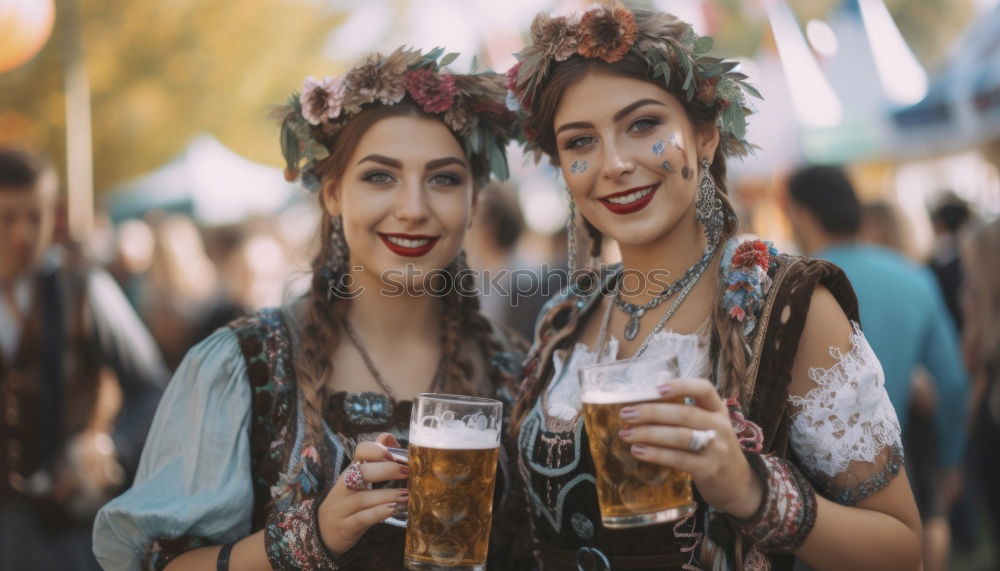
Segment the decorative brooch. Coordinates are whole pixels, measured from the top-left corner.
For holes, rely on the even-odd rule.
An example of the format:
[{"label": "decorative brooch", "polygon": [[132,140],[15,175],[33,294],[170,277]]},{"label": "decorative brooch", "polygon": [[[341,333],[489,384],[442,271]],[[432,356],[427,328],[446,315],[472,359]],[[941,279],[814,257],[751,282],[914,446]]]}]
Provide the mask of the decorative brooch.
[{"label": "decorative brooch", "polygon": [[778,251],[770,241],[755,240],[743,241],[731,240],[724,250],[722,264],[726,289],[723,295],[722,303],[728,314],[736,320],[744,323],[743,335],[748,335],[753,331],[765,297],[772,283],[768,272]]}]

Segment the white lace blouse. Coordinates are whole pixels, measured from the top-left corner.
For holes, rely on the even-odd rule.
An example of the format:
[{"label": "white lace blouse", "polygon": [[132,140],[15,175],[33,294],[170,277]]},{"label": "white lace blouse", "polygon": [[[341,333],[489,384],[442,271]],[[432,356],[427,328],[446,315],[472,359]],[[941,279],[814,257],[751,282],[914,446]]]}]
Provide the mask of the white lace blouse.
[{"label": "white lace blouse", "polygon": [[[792,450],[799,466],[825,496],[842,504],[851,504],[880,490],[902,467],[902,452],[899,422],[886,391],[882,367],[859,327],[854,323],[850,349],[846,354],[832,346],[829,353],[837,362],[829,369],[813,368],[808,372],[815,385],[805,396],[790,395],[789,400],[794,409],[790,437]],[[554,354],[554,374],[544,396],[545,416],[560,424],[577,420],[582,408],[577,372],[581,367],[616,360],[619,349],[619,341],[612,336],[603,355],[599,356],[582,343],[577,343],[571,351]],[[647,355],[670,354],[677,356],[682,377],[710,378],[709,331],[707,322],[696,334],[683,335],[667,330],[658,333],[651,342]]]}]

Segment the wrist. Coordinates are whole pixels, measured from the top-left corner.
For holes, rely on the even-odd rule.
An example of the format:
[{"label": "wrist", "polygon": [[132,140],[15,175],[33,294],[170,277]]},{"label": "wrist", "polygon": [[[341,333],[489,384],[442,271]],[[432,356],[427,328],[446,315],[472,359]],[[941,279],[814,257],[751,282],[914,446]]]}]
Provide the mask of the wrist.
[{"label": "wrist", "polygon": [[730,517],[757,548],[767,552],[793,552],[802,545],[814,526],[817,513],[816,495],[809,483],[793,464],[780,458],[747,452],[746,456],[753,471],[759,479],[762,488],[761,501],[758,508],[750,518],[744,519],[730,513]]},{"label": "wrist", "polygon": [[313,507],[315,516],[316,527],[323,547],[334,557],[341,555],[340,551],[336,548],[338,544],[336,536],[331,529],[333,527],[326,516],[324,507],[326,499],[326,495],[316,499]]},{"label": "wrist", "polygon": [[739,520],[752,520],[762,509],[765,497],[764,483],[761,478],[746,459],[743,464],[744,470],[743,485],[738,488],[743,490],[724,511]]}]

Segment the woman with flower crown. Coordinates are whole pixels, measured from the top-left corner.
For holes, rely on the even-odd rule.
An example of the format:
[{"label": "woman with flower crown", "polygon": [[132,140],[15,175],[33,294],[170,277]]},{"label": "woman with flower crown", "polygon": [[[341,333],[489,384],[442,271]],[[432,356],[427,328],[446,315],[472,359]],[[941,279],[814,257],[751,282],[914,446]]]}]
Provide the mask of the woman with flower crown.
[{"label": "woman with flower crown", "polygon": [[407,466],[392,461],[386,446],[406,446],[411,398],[422,391],[494,396],[510,402],[512,384],[519,376],[519,350],[481,316],[461,247],[476,201],[476,192],[492,174],[502,178],[508,173],[504,151],[514,120],[505,106],[504,77],[489,73],[456,75],[441,69],[455,56],[401,49],[387,56],[371,55],[342,77],[307,81],[279,112],[287,177],[317,191],[323,214],[310,291],[285,307],[263,310],[220,329],[191,350],[175,375],[156,414],[133,488],[101,510],[95,528],[95,552],[106,569],[402,569],[404,529],[382,523],[407,501],[406,488],[370,486],[406,479]]},{"label": "woman with flower crown", "polygon": [[[591,256],[599,256],[603,238],[616,240],[623,264],[589,273],[542,311],[511,422],[536,555],[542,569],[791,569],[795,558],[816,569],[915,568],[919,565],[919,520],[902,466],[898,423],[883,386],[882,369],[859,328],[857,302],[845,275],[830,263],[780,254],[768,242],[735,240],[737,221],[725,191],[726,158],[752,150],[745,138],[748,96],[760,96],[731,62],[707,56],[712,42],[669,13],[631,10],[617,3],[603,3],[578,16],[536,16],[530,42],[509,74],[510,87],[520,105],[528,144],[558,167],[591,239]],[[598,509],[593,464],[583,431],[578,370],[590,364],[656,354],[676,355],[681,376],[657,384],[659,394],[675,402],[688,398],[695,406],[657,402],[623,407],[619,435],[635,458],[691,473],[699,508],[676,523],[626,529],[605,528]]]}]

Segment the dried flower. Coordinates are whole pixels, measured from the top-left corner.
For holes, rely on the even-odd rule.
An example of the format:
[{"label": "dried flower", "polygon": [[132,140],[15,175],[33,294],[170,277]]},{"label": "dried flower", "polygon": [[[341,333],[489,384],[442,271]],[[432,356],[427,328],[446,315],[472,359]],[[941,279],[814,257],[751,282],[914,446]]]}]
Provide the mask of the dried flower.
[{"label": "dried flower", "polygon": [[339,78],[335,79],[326,76],[321,82],[310,76],[304,80],[300,99],[302,110],[302,115],[311,125],[318,125],[326,120],[338,117],[341,111],[341,106],[344,94],[343,80]]},{"label": "dried flower", "polygon": [[374,54],[369,55],[359,64],[352,68],[346,75],[347,90],[350,94],[343,106],[352,114],[359,112],[363,105],[378,101],[386,105],[398,103],[405,95],[406,83],[405,74],[409,59],[406,52],[397,51],[387,58]]},{"label": "dried flower", "polygon": [[463,134],[476,125],[479,119],[475,112],[466,103],[459,101],[449,107],[445,112],[442,117],[445,123],[454,131],[458,133]]},{"label": "dried flower", "polygon": [[446,111],[452,104],[456,98],[455,79],[452,74],[440,74],[425,69],[406,72],[407,86],[407,91],[416,102],[428,113],[440,113]]},{"label": "dried flower", "polygon": [[635,18],[631,11],[620,4],[616,3],[612,5],[603,5],[587,12],[583,15],[579,24],[580,38],[578,53],[582,56],[588,58],[598,58],[610,63],[614,63],[622,59],[629,50],[636,39],[637,32]]},{"label": "dried flower", "polygon": [[557,61],[564,61],[577,52],[579,43],[579,36],[576,22],[565,16],[552,17],[546,14],[539,14],[534,20],[531,27],[532,42],[541,49],[544,55]]},{"label": "dried flower", "polygon": [[765,242],[758,240],[742,242],[736,249],[733,255],[732,262],[733,266],[737,268],[749,268],[755,266],[766,269],[769,265],[770,259],[769,247]]}]

